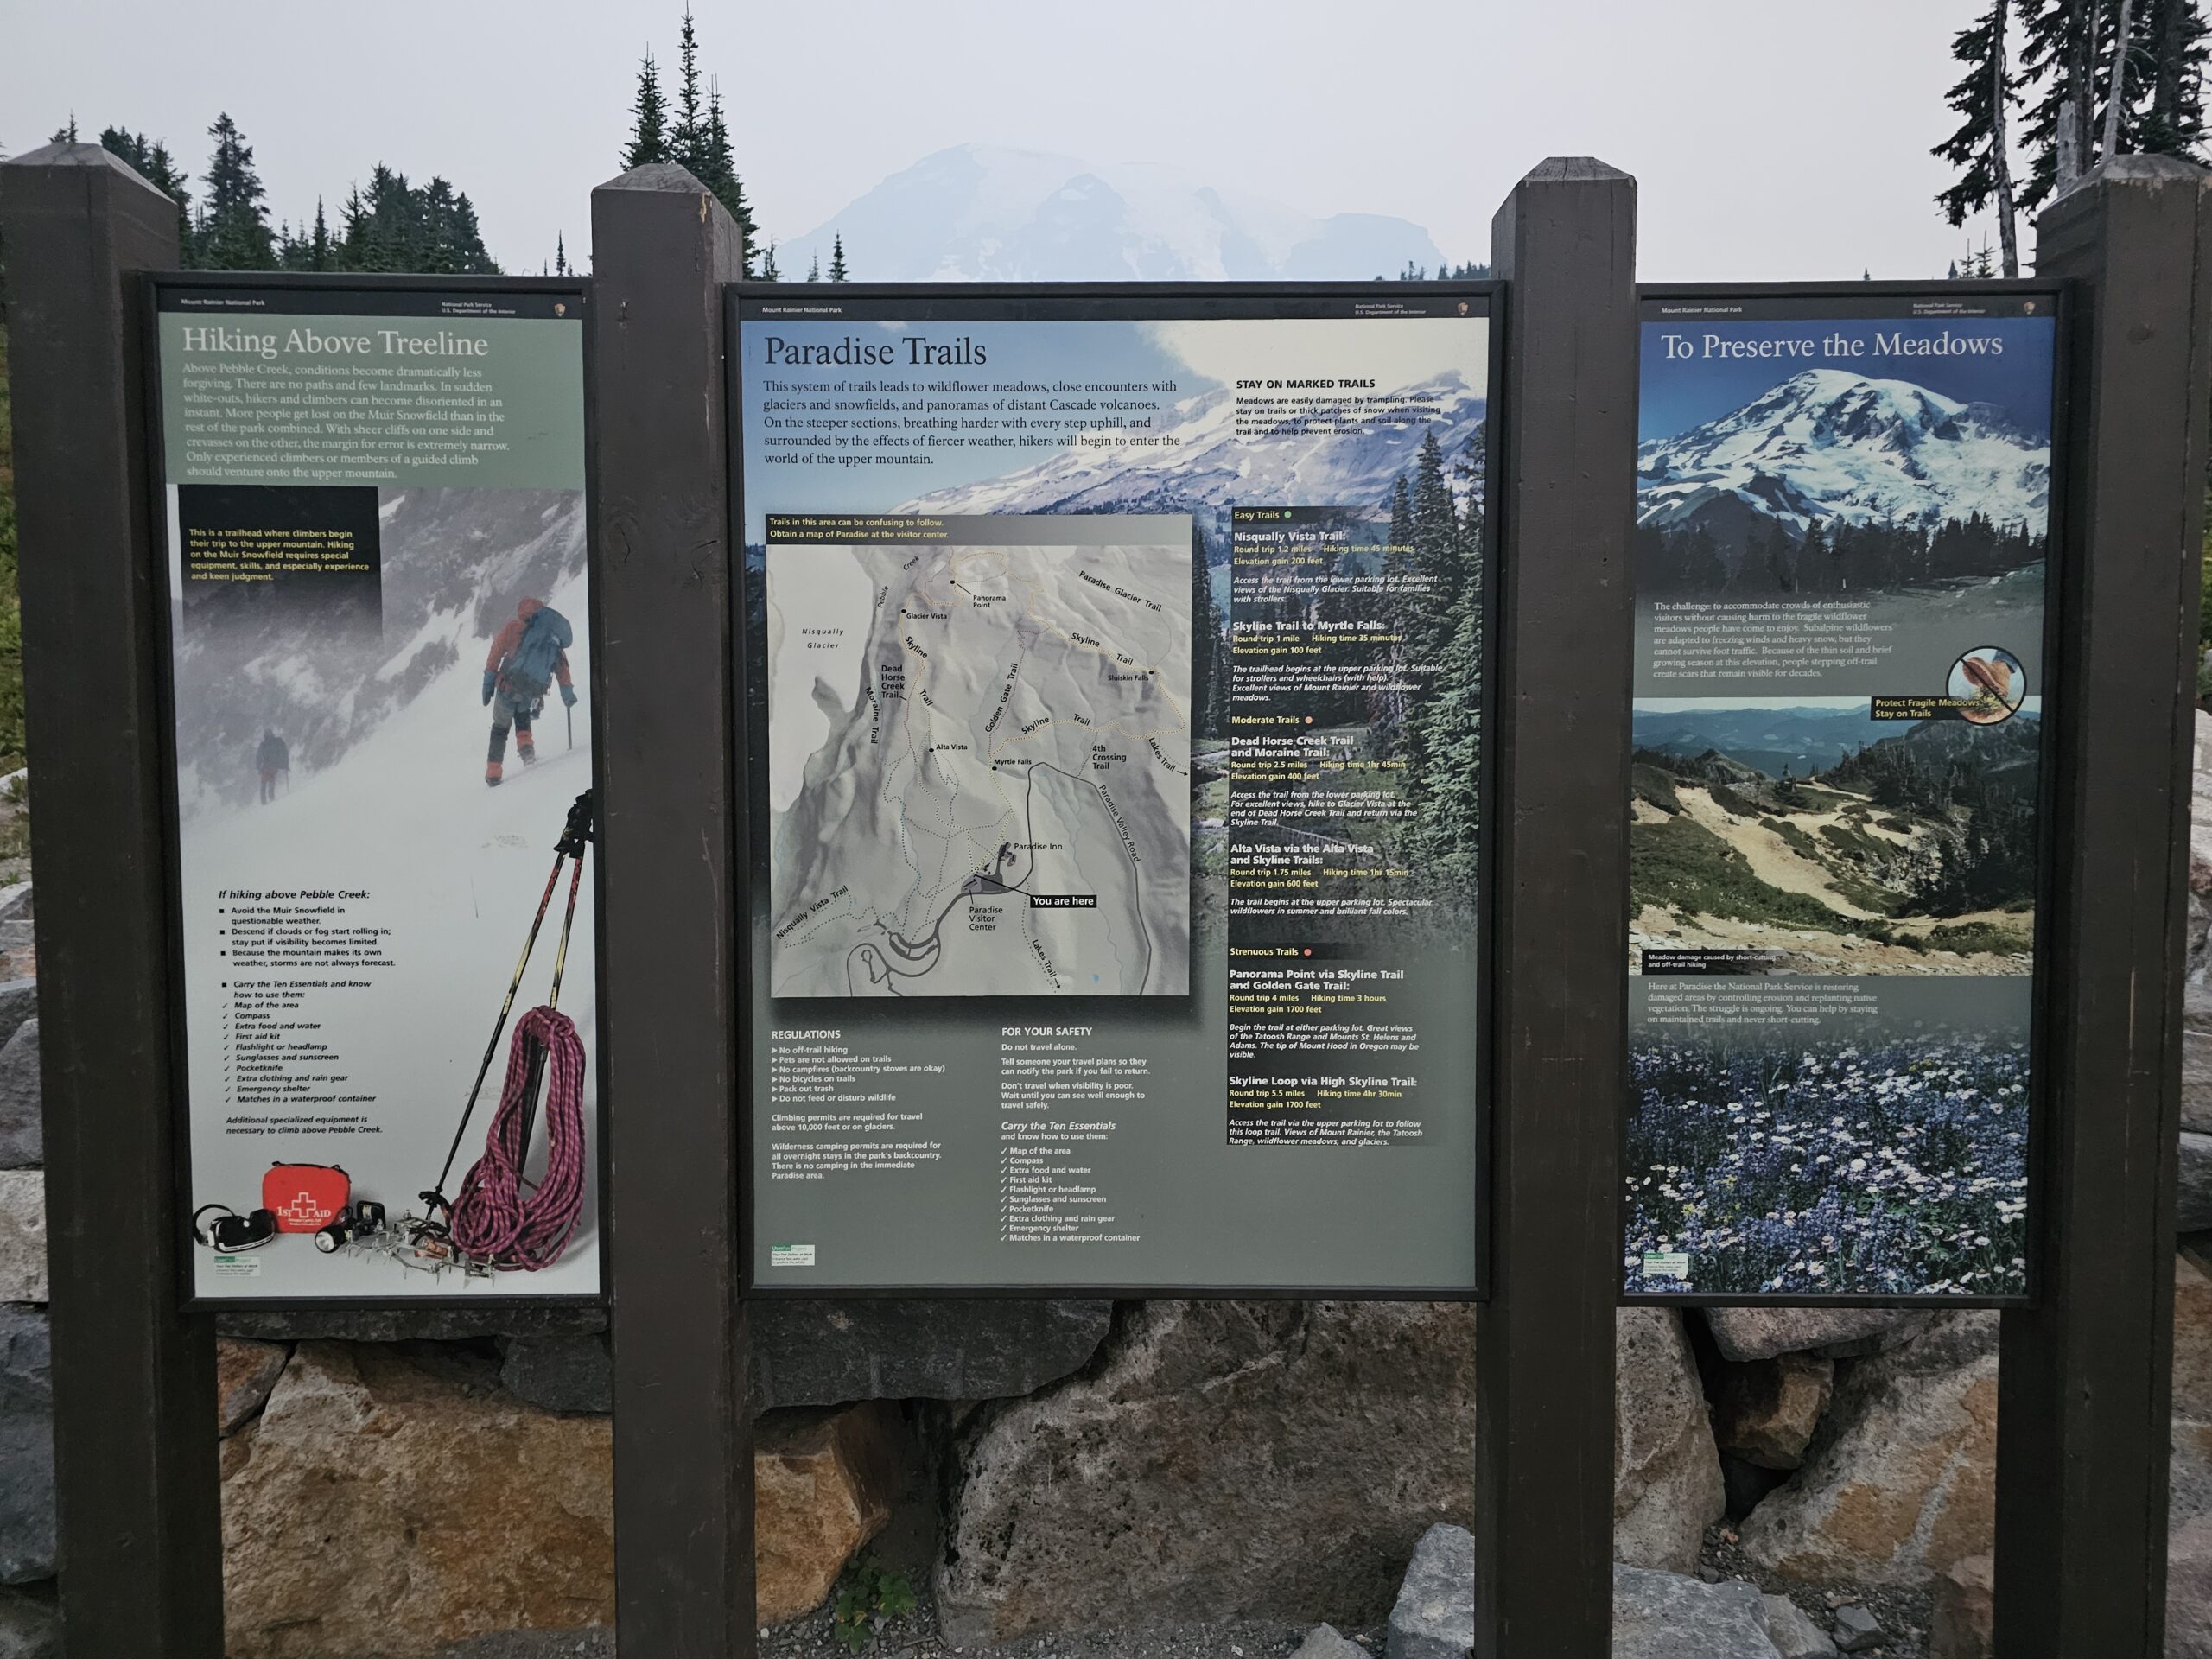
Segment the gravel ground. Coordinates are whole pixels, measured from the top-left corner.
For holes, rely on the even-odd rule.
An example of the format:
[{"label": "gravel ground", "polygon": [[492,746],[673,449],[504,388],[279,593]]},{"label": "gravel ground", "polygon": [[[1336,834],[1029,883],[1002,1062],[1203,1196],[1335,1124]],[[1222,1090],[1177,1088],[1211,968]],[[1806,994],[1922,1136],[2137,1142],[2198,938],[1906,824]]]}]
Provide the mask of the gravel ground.
[{"label": "gravel ground", "polygon": [[[966,1649],[946,1643],[938,1634],[934,1608],[925,1588],[918,1588],[919,1605],[914,1612],[887,1624],[864,1654],[868,1659],[943,1659],[968,1653],[987,1659],[1283,1659],[1301,1643],[1309,1628],[1227,1620],[1148,1630],[1064,1633]],[[835,1631],[832,1616],[825,1610],[796,1624],[761,1632],[761,1659],[845,1659],[849,1651]],[[1372,1653],[1382,1654],[1382,1631],[1344,1630]]]},{"label": "gravel ground", "polygon": [[1742,1553],[1733,1529],[1720,1525],[1708,1529],[1700,1561],[1700,1576],[1745,1580],[1758,1584],[1764,1592],[1786,1595],[1825,1630],[1832,1630],[1834,1610],[1853,1603],[1873,1613],[1885,1634],[1885,1641],[1863,1653],[1883,1659],[1925,1659],[1927,1634],[1932,1617],[1932,1597],[1927,1592],[1869,1586],[1811,1586],[1769,1575]]}]

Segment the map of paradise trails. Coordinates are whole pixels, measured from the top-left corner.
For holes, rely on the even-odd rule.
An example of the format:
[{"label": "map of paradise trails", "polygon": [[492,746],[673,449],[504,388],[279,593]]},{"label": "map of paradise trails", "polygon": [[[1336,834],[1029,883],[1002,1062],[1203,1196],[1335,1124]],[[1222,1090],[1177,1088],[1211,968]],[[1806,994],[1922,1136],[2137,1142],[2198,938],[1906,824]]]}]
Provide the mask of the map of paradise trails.
[{"label": "map of paradise trails", "polygon": [[1189,989],[1191,531],[1188,515],[1053,517],[777,516],[766,524],[774,995],[782,996],[1183,996]]}]

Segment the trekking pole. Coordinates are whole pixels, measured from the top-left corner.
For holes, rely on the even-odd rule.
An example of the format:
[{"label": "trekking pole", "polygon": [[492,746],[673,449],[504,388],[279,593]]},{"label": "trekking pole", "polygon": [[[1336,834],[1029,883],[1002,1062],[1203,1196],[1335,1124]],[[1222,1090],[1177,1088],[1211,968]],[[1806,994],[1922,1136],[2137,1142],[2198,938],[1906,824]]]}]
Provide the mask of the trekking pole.
[{"label": "trekking pole", "polygon": [[[585,791],[573,804],[558,847],[573,859],[569,891],[546,1007],[556,1011],[583,869],[584,849],[594,837],[592,791]],[[533,1040],[531,1046],[524,1097],[525,1103],[518,1171],[526,1162],[534,1130],[547,1057],[545,1046]]]},{"label": "trekking pole", "polygon": [[567,726],[568,748],[572,751],[574,747],[573,704],[564,704]]},{"label": "trekking pole", "polygon": [[[495,1022],[495,1026],[467,1099],[464,1112],[435,1186],[417,1195],[429,1210],[444,1210],[450,1217],[451,1205],[442,1192],[462,1143],[486,1076],[496,1053],[518,991],[569,853],[569,836],[564,831],[547,882]],[[573,824],[576,811],[572,808],[569,822]]]}]

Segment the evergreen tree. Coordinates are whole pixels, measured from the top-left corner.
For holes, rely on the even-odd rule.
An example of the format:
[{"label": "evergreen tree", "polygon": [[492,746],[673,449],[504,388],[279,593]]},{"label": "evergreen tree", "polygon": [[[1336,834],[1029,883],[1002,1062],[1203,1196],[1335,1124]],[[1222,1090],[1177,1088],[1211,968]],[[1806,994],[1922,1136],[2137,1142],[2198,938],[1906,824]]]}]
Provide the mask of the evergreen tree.
[{"label": "evergreen tree", "polygon": [[2031,212],[2096,164],[2096,118],[2101,91],[2100,54],[2106,16],[2105,0],[2022,0],[2025,34],[2022,64],[2041,94],[2029,108],[2024,136],[2033,154],[2029,178],[2018,194],[2021,209]]},{"label": "evergreen tree", "polygon": [[1416,454],[1410,501],[1413,568],[1425,591],[1411,596],[1402,613],[1402,626],[1416,662],[1432,661],[1441,645],[1460,594],[1459,525],[1451,485],[1446,478],[1443,454],[1432,429],[1425,433]]},{"label": "evergreen tree", "polygon": [[2152,0],[2140,36],[2150,56],[2147,76],[2148,100],[2136,132],[2137,145],[2145,153],[2164,154],[2199,161],[2204,137],[2204,86],[2208,27],[2200,12],[2200,0]]},{"label": "evergreen tree", "polygon": [[380,162],[372,168],[366,195],[356,188],[344,208],[344,231],[335,250],[334,269],[369,272],[424,272],[441,274],[496,273],[499,268],[484,245],[473,202],[438,176],[420,188],[411,186],[404,175]]},{"label": "evergreen tree", "polygon": [[814,255],[805,280],[810,283],[821,281],[820,262],[818,251]]},{"label": "evergreen tree", "polygon": [[264,191],[253,164],[253,151],[232,118],[223,111],[208,132],[216,143],[204,179],[208,190],[195,229],[197,263],[213,270],[270,270],[276,266],[276,249],[268,220]]},{"label": "evergreen tree", "polygon": [[1954,37],[1953,54],[1966,71],[1948,92],[1947,102],[1961,117],[1960,128],[1931,152],[1961,170],[1957,181],[1936,198],[1951,226],[1961,226],[1967,215],[1993,204],[2003,251],[2004,273],[2008,278],[2019,275],[2008,128],[2009,110],[2020,100],[2017,83],[2008,66],[2006,35],[2011,16],[2011,0],[1992,0],[1988,9],[1974,23]]},{"label": "evergreen tree", "polygon": [[649,48],[641,60],[636,91],[632,99],[631,136],[620,155],[620,163],[625,171],[649,164],[663,162],[670,160],[666,102],[660,88],[658,68]]},{"label": "evergreen tree", "polygon": [[554,264],[554,274],[563,276],[570,275],[570,270],[565,257],[564,236],[556,231],[556,251]]},{"label": "evergreen tree", "polygon": [[760,280],[775,282],[782,280],[777,261],[776,244],[772,240],[764,254],[759,272]]},{"label": "evergreen tree", "polygon": [[49,142],[54,143],[75,144],[79,142],[78,124],[73,111],[66,124],[55,131]]},{"label": "evergreen tree", "polygon": [[742,275],[753,275],[757,228],[741,180],[734,168],[731,140],[717,85],[710,85],[701,147],[702,160],[709,170],[698,175],[730,214],[740,232]]},{"label": "evergreen tree", "polygon": [[844,283],[849,278],[841,233],[835,233],[833,237],[833,248],[830,264],[828,271],[828,280],[834,283]]},{"label": "evergreen tree", "polygon": [[708,165],[702,150],[706,126],[706,111],[702,93],[695,21],[688,4],[682,19],[679,37],[679,79],[675,106],[675,119],[668,137],[669,159],[687,168],[703,183],[707,181]]},{"label": "evergreen tree", "polygon": [[175,163],[164,143],[111,125],[102,131],[99,143],[177,202],[180,256],[189,265],[194,243],[188,176]]}]

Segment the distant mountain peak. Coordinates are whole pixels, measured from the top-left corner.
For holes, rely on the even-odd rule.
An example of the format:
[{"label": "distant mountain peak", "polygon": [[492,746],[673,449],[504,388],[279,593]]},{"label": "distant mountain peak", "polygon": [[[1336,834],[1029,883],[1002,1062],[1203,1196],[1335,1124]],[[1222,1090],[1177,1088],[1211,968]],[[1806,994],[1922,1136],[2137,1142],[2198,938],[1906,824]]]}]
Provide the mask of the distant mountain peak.
[{"label": "distant mountain peak", "polygon": [[1317,217],[1271,200],[1230,192],[1151,164],[1103,165],[1056,153],[964,143],[933,153],[886,178],[810,232],[779,246],[779,264],[786,271],[803,271],[817,254],[826,266],[833,238],[841,236],[856,278],[870,281],[1246,280],[1363,280],[1399,272],[1408,262],[1434,270],[1444,259],[1425,229],[1402,219],[1351,212]]}]

